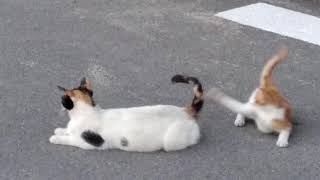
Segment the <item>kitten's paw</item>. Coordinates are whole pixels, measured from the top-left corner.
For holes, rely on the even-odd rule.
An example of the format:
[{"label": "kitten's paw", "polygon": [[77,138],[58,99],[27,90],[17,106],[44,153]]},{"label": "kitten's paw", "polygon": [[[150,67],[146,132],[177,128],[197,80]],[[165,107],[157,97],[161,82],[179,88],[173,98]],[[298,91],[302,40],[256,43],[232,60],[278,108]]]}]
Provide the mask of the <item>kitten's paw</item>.
[{"label": "kitten's paw", "polygon": [[49,140],[50,143],[55,144],[59,144],[59,137],[55,135],[52,135]]},{"label": "kitten's paw", "polygon": [[238,127],[241,127],[245,125],[245,117],[243,115],[239,114],[238,114],[235,121],[234,120],[234,125]]},{"label": "kitten's paw", "polygon": [[287,147],[288,147],[289,143],[288,145],[288,141],[280,140],[278,140],[276,144],[277,146],[282,148]]},{"label": "kitten's paw", "polygon": [[66,135],[67,133],[66,129],[64,128],[57,128],[54,130],[54,134],[57,135]]},{"label": "kitten's paw", "polygon": [[245,124],[245,120],[243,119],[237,119],[234,121],[234,125],[237,127],[243,127]]}]

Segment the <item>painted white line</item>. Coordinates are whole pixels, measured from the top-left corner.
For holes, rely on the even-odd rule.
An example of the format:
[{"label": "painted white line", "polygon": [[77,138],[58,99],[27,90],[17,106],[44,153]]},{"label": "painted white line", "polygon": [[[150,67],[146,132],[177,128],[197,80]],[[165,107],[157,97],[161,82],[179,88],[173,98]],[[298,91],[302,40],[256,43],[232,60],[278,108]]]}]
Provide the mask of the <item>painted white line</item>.
[{"label": "painted white line", "polygon": [[283,8],[270,5],[263,3],[257,3],[251,5],[229,10],[216,14],[216,16],[236,22],[245,25],[253,27],[285,36],[301,40],[318,45],[320,45],[320,18],[313,16],[290,10]]}]

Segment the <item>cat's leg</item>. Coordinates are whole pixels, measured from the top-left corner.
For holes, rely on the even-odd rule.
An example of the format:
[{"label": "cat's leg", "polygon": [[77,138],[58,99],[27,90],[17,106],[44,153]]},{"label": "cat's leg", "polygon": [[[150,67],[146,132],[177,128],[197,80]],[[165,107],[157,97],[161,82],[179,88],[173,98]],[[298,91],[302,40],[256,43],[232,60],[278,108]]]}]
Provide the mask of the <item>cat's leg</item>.
[{"label": "cat's leg", "polygon": [[68,135],[54,135],[49,138],[50,143],[54,144],[67,145],[77,147],[84,149],[95,149],[95,147],[85,142],[80,138],[74,136]]},{"label": "cat's leg", "polygon": [[280,131],[276,145],[279,147],[287,147],[288,145],[288,141],[291,131],[291,129],[285,129]]},{"label": "cat's leg", "polygon": [[[246,117],[242,114],[238,113],[235,121],[234,122],[235,126],[240,127],[244,126],[245,125],[245,121]],[[256,91],[258,90],[255,90],[251,95],[249,98],[248,103],[249,104],[253,104],[255,101]]]},{"label": "cat's leg", "polygon": [[68,135],[67,130],[67,128],[57,128],[54,130],[54,134],[57,135]]},{"label": "cat's leg", "polygon": [[274,119],[276,120],[272,120],[272,130],[279,133],[277,142],[277,146],[282,147],[287,147],[288,145],[288,140],[291,133],[292,127],[292,125],[290,121],[283,119]]},{"label": "cat's leg", "polygon": [[221,91],[219,89],[213,88],[212,89],[211,88],[207,94],[207,97],[219,103],[232,111],[236,113],[241,114],[247,117],[253,117],[255,114],[255,112],[251,103],[243,103],[225,94]]},{"label": "cat's leg", "polygon": [[245,116],[241,114],[237,114],[236,120],[234,122],[235,126],[240,127],[241,127],[245,125]]}]

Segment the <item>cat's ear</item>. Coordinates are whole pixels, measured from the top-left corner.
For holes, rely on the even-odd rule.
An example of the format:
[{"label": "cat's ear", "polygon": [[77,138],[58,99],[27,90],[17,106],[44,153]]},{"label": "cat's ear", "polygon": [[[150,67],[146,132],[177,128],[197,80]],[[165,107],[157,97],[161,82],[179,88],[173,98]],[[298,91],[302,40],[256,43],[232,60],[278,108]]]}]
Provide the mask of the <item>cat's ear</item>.
[{"label": "cat's ear", "polygon": [[64,91],[64,93],[67,89],[58,85],[57,87],[60,91]]},{"label": "cat's ear", "polygon": [[87,90],[92,90],[91,82],[84,77],[85,78],[82,78],[80,85],[80,87],[83,87],[89,89]]}]

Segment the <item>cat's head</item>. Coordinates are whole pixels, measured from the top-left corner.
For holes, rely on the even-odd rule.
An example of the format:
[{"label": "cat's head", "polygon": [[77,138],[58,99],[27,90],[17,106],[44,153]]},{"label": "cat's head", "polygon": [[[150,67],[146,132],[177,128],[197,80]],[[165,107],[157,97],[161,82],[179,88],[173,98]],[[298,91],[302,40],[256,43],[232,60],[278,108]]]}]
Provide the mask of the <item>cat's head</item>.
[{"label": "cat's head", "polygon": [[95,106],[95,103],[93,99],[93,93],[90,81],[89,81],[85,78],[83,78],[80,83],[80,86],[72,89],[67,89],[63,87],[59,86],[58,85],[58,89],[64,92],[64,94],[61,98],[61,102],[65,109],[66,108],[68,110],[72,110],[77,102],[81,102],[86,103],[86,104],[91,106]]}]

